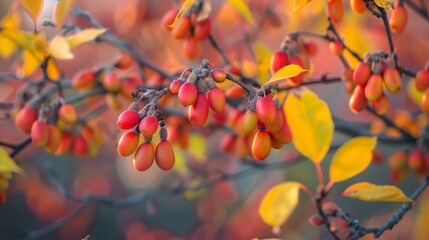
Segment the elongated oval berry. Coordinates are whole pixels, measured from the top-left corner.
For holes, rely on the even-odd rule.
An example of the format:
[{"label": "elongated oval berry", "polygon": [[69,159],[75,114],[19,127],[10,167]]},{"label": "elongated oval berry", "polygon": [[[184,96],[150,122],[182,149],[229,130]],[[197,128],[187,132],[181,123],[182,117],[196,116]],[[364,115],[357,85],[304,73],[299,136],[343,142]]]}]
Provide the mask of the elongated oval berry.
[{"label": "elongated oval berry", "polygon": [[118,116],[117,123],[118,127],[125,130],[130,129],[134,127],[138,124],[140,120],[140,116],[137,111],[129,109],[128,109],[124,111]]},{"label": "elongated oval berry", "polygon": [[[287,79],[287,81],[290,85],[295,86],[296,86],[302,83],[304,79],[305,73],[303,72],[294,77]],[[290,60],[290,64],[295,64],[303,68],[304,68],[303,62],[301,58],[297,55],[295,56],[293,56]]]},{"label": "elongated oval berry", "polygon": [[254,158],[258,160],[262,160],[266,159],[269,155],[271,150],[271,142],[270,135],[268,132],[264,131],[258,131],[254,137],[251,151]]},{"label": "elongated oval berry", "polygon": [[59,119],[61,119],[64,123],[69,124],[73,124],[76,122],[77,118],[77,114],[75,109],[73,105],[69,104],[63,104],[59,109],[58,113]]},{"label": "elongated oval berry", "polygon": [[169,27],[174,21],[179,11],[178,9],[172,9],[165,13],[161,20],[162,27],[163,25],[167,30],[171,30],[171,28]]},{"label": "elongated oval berry", "polygon": [[72,150],[73,146],[74,139],[72,134],[68,133],[63,133],[61,137],[60,143],[58,147],[55,152],[55,155],[61,155],[69,153]]},{"label": "elongated oval berry", "polygon": [[123,70],[128,68],[131,67],[132,64],[134,60],[133,59],[129,54],[123,54],[116,59],[116,63],[113,65],[117,68]]},{"label": "elongated oval berry", "polygon": [[45,146],[48,141],[49,137],[49,128],[46,122],[41,121],[37,121],[33,123],[31,130],[31,139],[34,144],[39,147]]},{"label": "elongated oval berry", "polygon": [[222,112],[225,108],[226,101],[224,92],[219,88],[215,87],[207,91],[207,98],[209,106],[214,112]]},{"label": "elongated oval berry", "polygon": [[390,93],[397,94],[401,91],[402,85],[402,83],[400,75],[397,69],[393,68],[391,68],[384,71],[383,76],[384,84],[386,88]]},{"label": "elongated oval berry", "polygon": [[276,107],[274,102],[270,97],[266,96],[257,100],[256,107],[256,112],[260,121],[266,125],[270,125],[271,124],[275,121],[276,115]]},{"label": "elongated oval berry", "polygon": [[95,74],[93,70],[91,69],[85,69],[75,74],[72,80],[72,85],[74,88],[83,89],[90,89],[94,87],[96,82],[95,81]]},{"label": "elongated oval berry", "polygon": [[407,21],[407,12],[403,4],[398,4],[394,9],[390,17],[389,21],[389,25],[393,33],[398,33],[402,32],[406,25]]},{"label": "elongated oval berry", "polygon": [[285,121],[282,127],[279,131],[276,132],[272,132],[271,135],[279,142],[283,144],[287,144],[291,142],[292,140],[292,134],[290,129],[286,121]]},{"label": "elongated oval berry", "polygon": [[175,157],[173,149],[171,143],[165,140],[161,140],[157,145],[155,151],[155,161],[159,168],[165,171],[170,169],[174,166],[175,162]]},{"label": "elongated oval berry", "polygon": [[89,149],[89,145],[87,141],[84,137],[79,135],[75,137],[73,145],[73,152],[76,156],[81,157],[86,156],[88,153]]},{"label": "elongated oval berry", "polygon": [[140,171],[144,171],[150,168],[152,165],[154,161],[155,153],[154,148],[151,142],[145,142],[141,144],[140,145],[135,152],[133,160],[133,165],[136,170]]},{"label": "elongated oval berry", "polygon": [[179,19],[177,23],[174,27],[171,32],[173,37],[176,39],[182,39],[186,37],[190,34],[191,26],[191,21],[189,17],[187,16],[183,16],[183,17]]},{"label": "elongated oval berry", "polygon": [[16,116],[15,120],[15,124],[17,128],[25,132],[26,133],[30,134],[33,123],[36,121],[38,116],[36,110],[33,108],[29,106],[26,106],[20,110]]},{"label": "elongated oval berry", "polygon": [[418,71],[416,76],[415,79],[415,86],[418,91],[423,92],[429,85],[429,70],[421,69],[423,70]]},{"label": "elongated oval berry", "polygon": [[49,124],[48,126],[49,130],[49,134],[48,141],[44,147],[45,151],[49,153],[52,153],[56,151],[60,144],[61,136],[61,131],[57,125]]},{"label": "elongated oval berry", "polygon": [[415,148],[409,153],[408,158],[408,164],[409,168],[415,171],[417,171],[421,170],[424,166],[424,155],[421,149],[419,148]]},{"label": "elongated oval berry", "polygon": [[383,81],[381,75],[377,74],[372,74],[367,83],[365,87],[365,96],[368,100],[372,101],[377,100],[382,96],[383,92]]},{"label": "elongated oval berry", "polygon": [[188,59],[195,59],[200,55],[201,49],[201,42],[196,39],[195,37],[191,36],[184,41],[183,46],[183,51],[185,55]]},{"label": "elongated oval berry", "polygon": [[104,77],[102,79],[102,83],[104,88],[109,92],[113,93],[117,93],[119,90],[121,85],[120,80],[116,72],[114,71],[109,71],[104,73]]},{"label": "elongated oval berry", "polygon": [[358,13],[363,13],[366,9],[366,8],[365,4],[363,0],[350,0],[350,6],[353,12]]},{"label": "elongated oval berry", "polygon": [[173,80],[170,84],[169,88],[171,93],[173,94],[177,94],[178,93],[180,88],[184,82],[184,81],[180,79],[177,79]]},{"label": "elongated oval berry", "polygon": [[209,18],[197,23],[194,29],[194,34],[196,38],[197,39],[201,41],[206,39],[210,36],[211,26],[211,22]]},{"label": "elongated oval berry", "polygon": [[359,62],[356,68],[353,73],[353,82],[357,85],[365,85],[371,75],[371,69],[369,65],[367,63],[363,62]]},{"label": "elongated oval berry", "polygon": [[188,82],[185,82],[180,88],[178,94],[178,99],[180,103],[184,106],[188,106],[193,105],[197,98],[197,90],[196,86],[192,83]]},{"label": "elongated oval berry", "polygon": [[332,53],[334,53],[336,55],[341,55],[343,53],[344,47],[340,41],[338,40],[334,41],[333,41],[329,43],[329,47]]},{"label": "elongated oval berry", "polygon": [[271,132],[276,132],[280,130],[283,126],[284,122],[284,114],[282,109],[276,109],[276,114],[274,122],[271,124],[266,125],[266,128]]},{"label": "elongated oval berry", "polygon": [[365,96],[365,87],[360,85],[357,85],[354,90],[349,101],[349,107],[352,111],[356,113],[362,111],[367,105],[368,100],[367,99]]},{"label": "elongated oval berry", "polygon": [[330,18],[333,22],[338,22],[342,19],[344,11],[342,0],[329,0],[327,1],[328,5],[328,14]]},{"label": "elongated oval berry", "polygon": [[122,135],[118,142],[117,151],[120,156],[129,156],[135,152],[138,146],[139,142],[139,134],[133,131],[129,131],[131,132],[127,132]]},{"label": "elongated oval berry", "polygon": [[200,127],[208,120],[209,107],[206,96],[201,92],[200,91],[197,95],[197,99],[196,100],[188,109],[188,117],[189,121],[193,126]]},{"label": "elongated oval berry", "polygon": [[373,107],[377,114],[382,115],[386,114],[389,106],[389,101],[386,95],[383,94],[378,100],[374,101],[373,102]]},{"label": "elongated oval berry", "polygon": [[254,111],[248,110],[243,117],[242,122],[242,127],[245,133],[249,133],[255,129],[257,125],[258,121],[258,116],[256,112]]},{"label": "elongated oval berry", "polygon": [[282,51],[276,51],[272,56],[270,62],[270,66],[271,74],[273,74],[285,66],[289,64],[289,58],[288,54]]},{"label": "elongated oval berry", "polygon": [[224,82],[226,79],[226,75],[225,71],[219,68],[215,68],[211,73],[211,76],[215,82],[220,83]]},{"label": "elongated oval berry", "polygon": [[154,115],[151,115],[144,117],[141,121],[139,125],[139,130],[141,134],[145,137],[151,137],[157,131],[158,127],[158,120]]}]

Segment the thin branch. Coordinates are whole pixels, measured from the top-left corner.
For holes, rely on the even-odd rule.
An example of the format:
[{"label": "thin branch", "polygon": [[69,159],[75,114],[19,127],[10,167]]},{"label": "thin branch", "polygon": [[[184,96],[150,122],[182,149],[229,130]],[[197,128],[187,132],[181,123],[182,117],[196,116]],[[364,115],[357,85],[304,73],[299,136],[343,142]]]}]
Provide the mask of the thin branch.
[{"label": "thin branch", "polygon": [[417,4],[410,0],[404,0],[405,3],[413,10],[418,14],[425,20],[429,22],[429,13],[424,8],[424,6],[421,7],[417,5]]},{"label": "thin branch", "polygon": [[28,146],[32,141],[30,137],[29,137],[23,141],[15,146],[12,151],[9,155],[9,156],[13,158],[14,157],[21,152],[24,148]]},{"label": "thin branch", "polygon": [[214,38],[212,34],[210,34],[209,39],[209,40],[211,44],[215,49],[222,57],[224,60],[225,64],[231,64],[231,61],[223,50]]}]

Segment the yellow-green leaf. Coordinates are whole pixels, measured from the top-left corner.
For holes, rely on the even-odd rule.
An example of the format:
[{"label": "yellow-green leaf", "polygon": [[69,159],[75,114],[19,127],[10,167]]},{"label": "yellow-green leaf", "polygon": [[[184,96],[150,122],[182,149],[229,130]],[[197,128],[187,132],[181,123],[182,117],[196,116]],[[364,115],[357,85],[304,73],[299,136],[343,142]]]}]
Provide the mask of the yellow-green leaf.
[{"label": "yellow-green leaf", "polygon": [[60,35],[56,35],[51,41],[48,46],[46,50],[49,54],[51,56],[58,59],[72,59],[73,55],[71,51],[70,52],[70,47],[66,39]]},{"label": "yellow-green leaf", "polygon": [[185,0],[185,1],[182,5],[182,6],[179,11],[173,22],[169,27],[173,28],[177,23],[180,18],[183,17],[186,12],[191,9],[192,5],[193,4],[197,1],[195,0]]},{"label": "yellow-green leaf", "polygon": [[33,21],[36,26],[37,24],[37,22],[43,8],[43,0],[20,0],[21,5],[30,16]]},{"label": "yellow-green leaf", "polygon": [[270,84],[274,84],[289,78],[294,77],[298,75],[303,72],[305,72],[309,71],[304,69],[298,65],[294,64],[290,64],[290,65],[285,66],[278,70],[265,85]]},{"label": "yellow-green leaf", "polygon": [[378,6],[387,10],[391,10],[395,9],[393,7],[393,2],[392,2],[388,0],[374,0],[375,4]]},{"label": "yellow-green leaf", "polygon": [[199,134],[190,134],[189,137],[189,145],[188,152],[199,161],[203,162],[206,160],[207,156],[207,148],[206,143],[207,145],[206,138]]},{"label": "yellow-green leaf", "polygon": [[360,173],[366,169],[370,164],[372,160],[372,151],[376,145],[377,137],[355,137],[345,143],[337,150],[332,159],[329,171],[330,177],[330,182],[340,182],[348,179]]},{"label": "yellow-green leaf", "polygon": [[54,8],[53,14],[53,18],[55,23],[58,30],[61,30],[65,20],[71,8],[75,2],[75,0],[57,0],[57,1]]},{"label": "yellow-green leaf", "polygon": [[297,206],[299,198],[299,190],[301,187],[301,183],[297,182],[285,182],[275,186],[268,191],[263,198],[259,208],[259,213],[263,221],[274,228],[280,227],[289,217]]},{"label": "yellow-green leaf", "polygon": [[292,15],[299,11],[300,10],[312,0],[294,0],[293,3],[293,8]]},{"label": "yellow-green leaf", "polygon": [[16,165],[15,161],[11,158],[3,148],[0,148],[0,172],[8,172],[23,173],[23,171],[20,167]]},{"label": "yellow-green leaf", "polygon": [[353,185],[344,190],[343,195],[347,197],[354,198],[365,201],[373,201],[396,202],[412,202],[413,200],[407,197],[401,190],[394,186],[390,185],[376,185],[371,183],[365,182],[361,182]]},{"label": "yellow-green leaf", "polygon": [[318,98],[318,96],[307,88],[301,88],[300,91],[294,91],[289,94],[286,100],[284,107],[286,114],[288,123],[292,133],[294,145],[299,152],[314,162],[317,163],[322,161],[329,149],[333,137],[334,129],[334,125],[330,111],[326,102]]},{"label": "yellow-green leaf", "polygon": [[245,19],[248,22],[252,24],[254,24],[254,19],[252,13],[244,0],[227,0],[227,2],[233,6]]},{"label": "yellow-green leaf", "polygon": [[269,78],[270,72],[270,61],[272,53],[271,52],[269,48],[264,44],[260,42],[256,42],[253,46],[253,52],[254,52],[257,63],[257,78],[260,83],[263,84],[267,82]]},{"label": "yellow-green leaf", "polygon": [[68,37],[66,39],[70,48],[73,48],[83,43],[88,42],[93,40],[102,34],[107,30],[105,29],[99,29],[93,28],[89,28]]}]

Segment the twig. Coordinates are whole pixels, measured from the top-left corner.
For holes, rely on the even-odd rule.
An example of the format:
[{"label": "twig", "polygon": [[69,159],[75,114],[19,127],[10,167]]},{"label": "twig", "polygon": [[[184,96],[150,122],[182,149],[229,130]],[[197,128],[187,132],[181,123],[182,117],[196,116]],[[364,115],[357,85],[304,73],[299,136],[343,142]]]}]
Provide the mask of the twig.
[{"label": "twig", "polygon": [[231,64],[231,61],[223,50],[219,45],[215,39],[214,39],[213,35],[210,34],[209,39],[210,42],[217,52],[221,55],[224,60],[225,64]]}]

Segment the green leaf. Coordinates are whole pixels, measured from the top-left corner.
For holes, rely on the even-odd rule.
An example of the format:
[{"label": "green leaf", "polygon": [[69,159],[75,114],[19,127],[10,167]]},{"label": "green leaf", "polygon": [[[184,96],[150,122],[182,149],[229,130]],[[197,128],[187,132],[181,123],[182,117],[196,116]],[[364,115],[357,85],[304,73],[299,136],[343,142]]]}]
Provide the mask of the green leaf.
[{"label": "green leaf", "polygon": [[227,0],[227,2],[233,6],[245,19],[245,20],[253,25],[255,24],[254,19],[252,13],[249,8],[246,2],[242,0]]},{"label": "green leaf", "polygon": [[0,148],[0,172],[8,172],[23,173],[23,170],[18,166],[17,166],[15,162],[3,148]]},{"label": "green leaf", "polygon": [[369,201],[400,202],[413,202],[413,200],[407,197],[401,190],[394,186],[390,185],[376,185],[371,183],[365,182],[361,182],[353,185],[344,190],[343,195],[347,197],[354,198],[365,201]]}]

